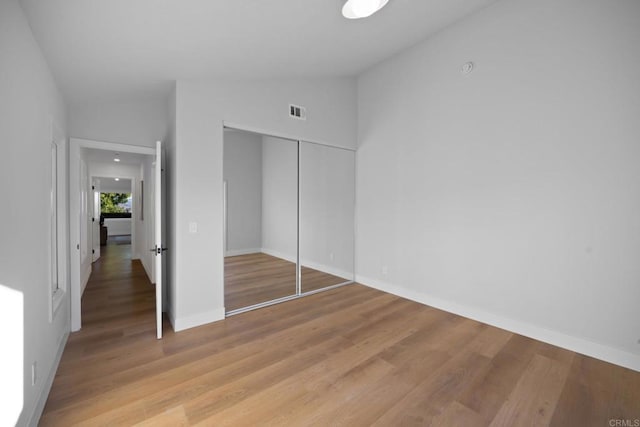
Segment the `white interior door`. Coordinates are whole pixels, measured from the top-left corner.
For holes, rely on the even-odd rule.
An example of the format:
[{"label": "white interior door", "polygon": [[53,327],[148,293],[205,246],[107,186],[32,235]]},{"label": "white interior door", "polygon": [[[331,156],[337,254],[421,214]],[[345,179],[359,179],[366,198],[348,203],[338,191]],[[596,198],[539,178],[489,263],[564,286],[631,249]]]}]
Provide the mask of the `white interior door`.
[{"label": "white interior door", "polygon": [[100,257],[100,218],[101,210],[100,187],[100,179],[95,179],[93,183],[93,211],[92,215],[93,221],[92,220],[93,250],[93,256],[92,260],[93,262],[97,261]]},{"label": "white interior door", "polygon": [[164,249],[162,243],[162,151],[161,142],[157,140],[156,145],[154,176],[154,200],[155,228],[154,232],[155,270],[156,312],[157,334],[158,339],[162,338],[163,280],[162,270]]}]

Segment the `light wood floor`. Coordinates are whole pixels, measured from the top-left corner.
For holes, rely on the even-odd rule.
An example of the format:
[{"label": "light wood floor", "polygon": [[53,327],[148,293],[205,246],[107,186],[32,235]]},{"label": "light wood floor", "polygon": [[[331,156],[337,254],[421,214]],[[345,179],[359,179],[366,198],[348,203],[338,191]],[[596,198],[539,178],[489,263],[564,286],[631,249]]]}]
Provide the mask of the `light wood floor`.
[{"label": "light wood floor", "polygon": [[140,264],[118,258],[126,246],[108,246],[94,271],[83,300],[84,328],[70,337],[41,421],[42,426],[100,425],[176,426],[181,425],[221,426],[290,425],[398,426],[403,425],[482,426],[552,425],[557,426],[610,426],[609,419],[631,420],[640,419],[640,373],[622,368],[358,285],[350,285],[274,306],[238,315],[223,321],[174,334],[167,326],[163,341],[154,339],[153,289],[144,276]]},{"label": "light wood floor", "polygon": [[[225,309],[229,311],[285,297],[296,295],[296,264],[289,261],[262,253],[225,257]],[[301,271],[301,289],[303,293],[312,291],[343,283],[346,279],[302,266]]]}]

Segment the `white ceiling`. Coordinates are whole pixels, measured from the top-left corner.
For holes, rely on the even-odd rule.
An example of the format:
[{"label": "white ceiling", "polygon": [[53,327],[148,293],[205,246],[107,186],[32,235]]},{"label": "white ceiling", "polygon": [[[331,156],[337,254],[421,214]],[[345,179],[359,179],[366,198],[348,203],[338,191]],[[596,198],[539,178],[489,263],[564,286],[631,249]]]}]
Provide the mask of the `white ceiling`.
[{"label": "white ceiling", "polygon": [[137,95],[167,93],[173,80],[214,77],[264,78],[355,75],[495,0],[391,0],[382,11],[365,20],[346,20],[340,13],[344,0],[30,0],[21,0],[33,30],[65,97],[71,103],[95,99],[107,99],[133,94]]},{"label": "white ceiling", "polygon": [[[148,155],[143,154],[119,152],[107,150],[95,149],[89,149],[85,149],[87,160],[92,162],[107,163],[111,163],[115,165],[141,165]],[[114,159],[117,155],[121,162],[115,162]]]},{"label": "white ceiling", "polygon": [[121,178],[116,182],[114,178],[106,177],[95,177],[100,180],[100,188],[102,192],[113,192],[130,193],[132,188],[132,184],[130,179],[125,179]]}]

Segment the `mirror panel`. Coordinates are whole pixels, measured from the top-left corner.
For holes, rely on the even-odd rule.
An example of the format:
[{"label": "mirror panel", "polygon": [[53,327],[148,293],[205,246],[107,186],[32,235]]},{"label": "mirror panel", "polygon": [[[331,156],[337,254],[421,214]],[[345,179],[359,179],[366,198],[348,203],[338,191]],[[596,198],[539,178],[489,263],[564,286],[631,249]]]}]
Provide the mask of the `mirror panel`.
[{"label": "mirror panel", "polygon": [[354,220],[355,198],[355,155],[353,151],[305,142],[300,142],[300,236],[301,292],[305,293],[340,284],[354,280]]},{"label": "mirror panel", "polygon": [[224,183],[225,307],[227,312],[297,294],[296,282],[297,256],[298,142],[234,129],[224,129],[224,165],[223,169]]}]

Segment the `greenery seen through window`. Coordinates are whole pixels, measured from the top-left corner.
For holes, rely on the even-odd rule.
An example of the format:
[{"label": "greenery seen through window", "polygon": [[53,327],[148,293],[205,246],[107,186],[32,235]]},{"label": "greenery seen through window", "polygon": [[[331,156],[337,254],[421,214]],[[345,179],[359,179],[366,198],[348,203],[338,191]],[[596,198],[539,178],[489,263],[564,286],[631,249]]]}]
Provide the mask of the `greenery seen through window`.
[{"label": "greenery seen through window", "polygon": [[131,193],[100,193],[101,203],[101,213],[131,213]]}]

